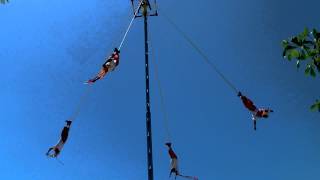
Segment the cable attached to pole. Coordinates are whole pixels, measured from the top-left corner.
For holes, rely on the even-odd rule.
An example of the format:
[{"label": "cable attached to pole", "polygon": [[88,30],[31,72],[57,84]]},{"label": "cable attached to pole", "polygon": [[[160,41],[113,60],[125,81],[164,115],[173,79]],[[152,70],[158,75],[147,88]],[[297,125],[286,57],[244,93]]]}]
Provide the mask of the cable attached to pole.
[{"label": "cable attached to pole", "polygon": [[165,11],[161,11],[161,12],[164,16],[167,21],[173,26],[176,31],[180,33],[189,44],[201,55],[206,63],[219,75],[222,79],[231,89],[237,93],[239,92],[235,86],[231,83],[231,81],[227,79],[225,75],[215,66],[201,49],[194,43],[192,39],[177,26],[164,12]]},{"label": "cable attached to pole", "polygon": [[143,1],[141,1],[136,9],[134,13],[134,15],[131,20],[125,33],[120,44],[118,49],[120,50],[121,49],[124,42],[131,27],[135,18],[136,18],[136,16],[140,8]]}]

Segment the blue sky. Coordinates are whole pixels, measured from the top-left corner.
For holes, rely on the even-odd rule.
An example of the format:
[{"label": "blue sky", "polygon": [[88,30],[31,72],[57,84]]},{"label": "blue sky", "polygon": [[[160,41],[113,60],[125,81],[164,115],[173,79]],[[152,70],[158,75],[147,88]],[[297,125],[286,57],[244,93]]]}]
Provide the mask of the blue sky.
[{"label": "blue sky", "polygon": [[[304,27],[320,28],[318,22],[320,16],[317,12],[320,2],[313,0],[300,1],[250,0],[239,1],[231,0],[220,2],[205,0],[191,1],[177,1],[159,0],[160,17],[150,18],[150,31],[151,43],[158,66],[168,114],[171,137],[180,160],[180,171],[188,175],[195,175],[204,180],[217,179],[229,180],[234,179],[284,180],[319,179],[320,165],[319,114],[310,112],[308,107],[319,95],[318,77],[314,79],[305,77],[302,70],[296,70],[294,63],[289,63],[281,58],[281,40],[301,32]],[[63,180],[84,179],[140,180],[147,178],[146,165],[143,24],[141,20],[136,20],[121,50],[121,60],[119,68],[93,86],[84,107],[72,127],[69,139],[60,157],[65,166],[45,157],[46,150],[57,141],[65,120],[71,116],[86,87],[82,82],[95,75],[104,59],[119,44],[132,15],[130,3],[113,0],[72,1],[68,0],[63,2],[34,0],[22,1],[13,0],[8,4],[0,7],[1,26],[0,31],[0,59],[2,87],[0,91],[1,136],[0,147],[1,158],[0,175],[2,179],[14,180],[18,179],[43,180],[59,179]],[[206,65],[199,55],[170,25],[161,15],[161,9],[196,42],[236,87],[255,101],[258,106],[272,107],[275,111],[269,119],[258,122],[258,132],[253,131],[249,112],[245,110],[236,94]],[[169,167],[169,158],[165,147],[166,133],[160,108],[159,94],[154,72],[154,60],[151,56],[151,104],[153,123],[153,139],[155,179],[168,179]]]}]

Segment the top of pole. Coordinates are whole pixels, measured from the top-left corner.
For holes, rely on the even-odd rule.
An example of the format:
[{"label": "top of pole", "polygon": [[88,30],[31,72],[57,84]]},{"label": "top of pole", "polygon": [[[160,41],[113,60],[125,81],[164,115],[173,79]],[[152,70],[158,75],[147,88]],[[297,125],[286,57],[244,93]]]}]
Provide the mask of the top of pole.
[{"label": "top of pole", "polygon": [[[156,6],[157,8],[156,0],[152,3],[151,4],[149,0],[131,0],[132,8],[133,9],[139,8],[137,15],[136,13],[135,17],[152,16],[158,16],[158,12]],[[139,6],[140,4],[140,8]],[[133,13],[135,13],[134,11]]]}]

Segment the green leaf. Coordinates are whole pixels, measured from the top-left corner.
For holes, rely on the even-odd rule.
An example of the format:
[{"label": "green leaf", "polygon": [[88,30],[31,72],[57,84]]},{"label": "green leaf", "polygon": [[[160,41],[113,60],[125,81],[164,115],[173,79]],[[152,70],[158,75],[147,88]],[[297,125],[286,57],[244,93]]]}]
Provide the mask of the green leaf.
[{"label": "green leaf", "polygon": [[305,50],[302,50],[300,53],[299,57],[296,59],[300,60],[304,60],[308,58],[308,56],[305,52]]},{"label": "green leaf", "polygon": [[316,31],[318,30],[314,29],[313,28],[312,33],[314,37],[317,41],[320,39],[320,33]]},{"label": "green leaf", "polygon": [[314,36],[318,33],[316,29],[314,28],[312,31],[312,33]]},{"label": "green leaf", "polygon": [[285,59],[287,55],[289,51],[290,50],[296,48],[296,47],[289,45],[288,46],[284,48],[283,55],[283,56]]},{"label": "green leaf", "polygon": [[313,63],[315,67],[316,65],[316,69],[318,70],[318,73],[320,73],[320,57],[316,57],[318,58],[313,59]]},{"label": "green leaf", "polygon": [[303,33],[302,32],[303,36],[307,37],[305,36],[308,36],[309,32],[309,30],[306,26]]},{"label": "green leaf", "polygon": [[309,65],[308,64],[305,70],[305,75],[309,75],[310,74],[311,66]]},{"label": "green leaf", "polygon": [[313,57],[318,54],[319,54],[319,51],[315,49],[310,49],[312,50],[307,51],[308,56]]},{"label": "green leaf", "polygon": [[291,58],[298,58],[300,55],[299,51],[295,49],[293,49],[289,51]]},{"label": "green leaf", "polygon": [[287,57],[288,61],[291,61],[292,59],[291,55],[289,54],[286,56],[283,57]]},{"label": "green leaf", "polygon": [[310,108],[312,111],[316,111],[316,110],[320,112],[320,101],[319,100],[315,100],[317,101],[312,105],[311,104]]},{"label": "green leaf", "polygon": [[299,37],[297,36],[292,38],[291,37],[291,42],[298,46],[302,46],[302,43]]},{"label": "green leaf", "polygon": [[304,31],[297,36],[298,37],[298,41],[299,43],[305,41],[305,40],[308,35],[309,31],[306,27],[304,30]]}]

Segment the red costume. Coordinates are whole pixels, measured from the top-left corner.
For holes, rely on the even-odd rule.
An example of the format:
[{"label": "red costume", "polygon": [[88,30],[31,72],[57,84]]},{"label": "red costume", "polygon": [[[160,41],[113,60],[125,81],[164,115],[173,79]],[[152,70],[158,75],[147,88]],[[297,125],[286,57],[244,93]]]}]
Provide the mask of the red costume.
[{"label": "red costume", "polygon": [[168,151],[171,159],[177,159],[177,156],[174,152],[171,147],[170,147],[169,151]]},{"label": "red costume", "polygon": [[256,122],[258,118],[268,118],[270,112],[273,112],[273,110],[267,108],[263,108],[259,109],[255,106],[253,102],[245,96],[242,95],[240,91],[238,94],[238,95],[241,99],[244,105],[247,109],[251,111],[252,115],[252,119],[254,124],[254,130],[256,130]]},{"label": "red costume", "polygon": [[256,107],[252,101],[245,96],[243,96],[241,95],[240,97],[245,107],[251,111],[256,111],[257,108]]}]

